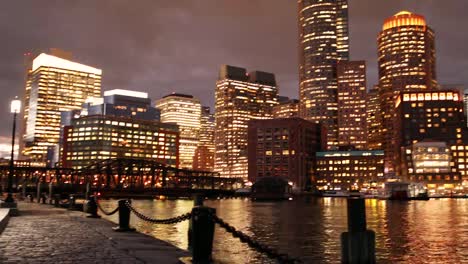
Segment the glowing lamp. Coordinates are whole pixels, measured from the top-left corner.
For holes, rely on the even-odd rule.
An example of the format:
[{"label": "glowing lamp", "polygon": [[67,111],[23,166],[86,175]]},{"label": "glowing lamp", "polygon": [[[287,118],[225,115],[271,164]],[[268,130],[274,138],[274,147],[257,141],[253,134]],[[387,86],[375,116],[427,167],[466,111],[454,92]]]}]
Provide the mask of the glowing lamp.
[{"label": "glowing lamp", "polygon": [[11,101],[11,113],[15,113],[16,114],[20,112],[21,110],[21,100],[20,100],[16,98],[15,99]]}]

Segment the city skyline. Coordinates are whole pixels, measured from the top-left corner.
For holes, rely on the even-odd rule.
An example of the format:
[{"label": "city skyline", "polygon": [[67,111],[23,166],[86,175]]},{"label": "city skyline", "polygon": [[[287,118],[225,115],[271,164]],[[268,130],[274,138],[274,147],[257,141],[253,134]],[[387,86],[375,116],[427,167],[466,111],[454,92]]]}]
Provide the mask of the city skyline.
[{"label": "city skyline", "polygon": [[[107,1],[95,3],[84,1],[79,4],[60,3],[45,11],[53,13],[47,20],[39,22],[36,18],[33,28],[29,22],[15,23],[15,18],[5,16],[9,23],[1,23],[0,32],[11,40],[3,46],[3,76],[0,88],[6,93],[2,100],[4,106],[16,95],[22,95],[24,88],[23,54],[40,48],[57,47],[73,52],[77,62],[103,68],[103,90],[119,88],[150,92],[150,98],[159,98],[168,93],[175,92],[189,93],[201,99],[203,105],[213,106],[216,76],[219,65],[226,63],[248,68],[261,69],[274,73],[278,79],[280,95],[298,98],[297,47],[297,2],[287,3],[256,1],[252,4],[248,1],[227,1],[215,7],[209,3],[199,6],[183,1],[161,4],[149,2],[141,2],[127,11],[128,3],[114,4],[112,11],[105,11]],[[466,37],[456,34],[456,25],[447,18],[462,10],[463,1],[451,1],[447,4],[423,1],[396,1],[392,3],[359,0],[349,4],[350,27],[350,47],[351,59],[364,59],[368,64],[368,88],[377,83],[377,50],[376,37],[384,19],[404,9],[424,15],[438,36],[436,40],[438,82],[442,84],[466,83],[467,70],[462,66],[468,63],[461,45]],[[30,1],[19,1],[6,5],[12,15],[20,11],[26,16],[35,17],[35,9],[40,6]],[[112,26],[107,25],[120,18],[132,18],[132,22],[118,30],[122,23]],[[0,120],[9,125],[10,117],[8,110],[0,111]],[[227,43],[240,36],[253,40],[246,43]],[[90,9],[90,21],[75,22]],[[0,127],[0,136],[8,137],[9,126]],[[192,39],[186,43],[179,43],[181,36]],[[73,37],[66,33],[71,30],[78,30]],[[218,24],[223,25],[223,35],[219,34]],[[164,9],[165,15],[156,18],[159,11]],[[246,18],[238,23],[235,17]],[[141,12],[141,17],[134,16],[135,12]],[[100,21],[100,10],[105,15]],[[197,34],[195,39],[192,34],[191,28]],[[218,15],[220,11],[226,12],[223,16]],[[110,41],[118,39],[124,40],[120,42]],[[364,6],[373,12],[364,10]],[[366,41],[370,45],[361,45]],[[244,32],[248,25],[249,32]],[[159,27],[151,27],[155,23]]]}]

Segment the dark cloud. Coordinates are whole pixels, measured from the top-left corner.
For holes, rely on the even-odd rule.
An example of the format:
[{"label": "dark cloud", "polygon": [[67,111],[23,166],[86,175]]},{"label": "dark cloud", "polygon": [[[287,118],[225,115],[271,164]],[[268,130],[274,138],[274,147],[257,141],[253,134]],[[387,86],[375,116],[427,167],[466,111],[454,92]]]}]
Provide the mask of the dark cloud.
[{"label": "dark cloud", "polygon": [[[0,53],[0,89],[2,93],[0,100],[0,135],[8,135],[11,121],[8,112],[8,100],[23,93],[23,53],[33,49],[55,47],[72,51],[77,61],[103,69],[103,90],[118,88],[148,91],[154,99],[174,91],[190,93],[200,98],[205,105],[213,105],[215,82],[219,65],[225,63],[276,73],[280,87],[280,93],[292,97],[297,97],[298,90],[297,69],[297,3],[293,0],[120,0],[82,0],[78,1],[48,0],[17,0],[3,2],[0,14]],[[468,40],[468,34],[463,34],[468,22],[466,0],[350,0],[351,59],[363,59],[368,62],[369,74],[369,86],[376,83],[376,38],[384,19],[404,8],[425,15],[430,25],[436,32],[438,68],[438,78],[441,83],[465,83],[468,75],[468,52],[465,47]]]}]

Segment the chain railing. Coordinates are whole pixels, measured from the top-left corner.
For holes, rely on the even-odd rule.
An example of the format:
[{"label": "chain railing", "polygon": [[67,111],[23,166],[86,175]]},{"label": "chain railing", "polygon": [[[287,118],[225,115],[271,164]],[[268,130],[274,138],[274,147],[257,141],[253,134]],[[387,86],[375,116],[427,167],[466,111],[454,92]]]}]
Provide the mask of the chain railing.
[{"label": "chain railing", "polygon": [[278,251],[255,240],[250,236],[238,230],[234,227],[227,223],[222,219],[215,215],[211,215],[213,221],[234,237],[239,238],[242,243],[246,243],[249,247],[260,253],[264,254],[273,259],[275,259],[280,263],[288,264],[290,263],[294,264],[295,263],[303,263],[299,259],[292,258],[286,254],[282,254],[278,252]]},{"label": "chain railing", "polygon": [[[216,209],[203,206],[203,199],[195,199],[195,203],[191,212],[176,217],[165,219],[156,219],[145,215],[134,208],[131,203],[131,200],[119,200],[117,208],[110,212],[104,210],[94,196],[90,196],[83,209],[91,215],[87,217],[100,217],[97,213],[98,209],[102,211],[105,215],[112,215],[118,212],[119,226],[114,228],[115,231],[125,232],[136,230],[129,226],[131,213],[134,212],[135,216],[146,222],[157,224],[174,224],[190,220],[188,236],[188,242],[192,257],[190,258],[193,263],[211,263],[215,226],[217,224],[227,232],[247,245],[252,249],[284,264],[297,263],[304,263],[299,259],[291,257],[287,254],[283,254],[267,245],[257,241],[252,237],[237,229],[216,215]],[[344,263],[375,263],[375,232],[366,229],[365,205],[363,198],[350,198],[348,201],[348,232],[343,233],[341,238],[342,254],[342,259]],[[75,201],[73,196],[69,197],[70,209]],[[55,196],[55,206],[59,205],[59,199]]]},{"label": "chain railing", "polygon": [[100,204],[98,200],[95,200],[97,206],[102,213],[108,216],[110,216],[118,212],[119,211],[119,207],[118,207],[113,210],[109,212],[104,209]]},{"label": "chain railing", "polygon": [[180,216],[166,219],[157,219],[146,216],[143,214],[139,212],[130,204],[128,200],[127,200],[125,204],[136,216],[142,220],[150,223],[159,224],[174,224],[182,222],[191,219],[192,215],[192,213],[191,212],[181,215]]}]

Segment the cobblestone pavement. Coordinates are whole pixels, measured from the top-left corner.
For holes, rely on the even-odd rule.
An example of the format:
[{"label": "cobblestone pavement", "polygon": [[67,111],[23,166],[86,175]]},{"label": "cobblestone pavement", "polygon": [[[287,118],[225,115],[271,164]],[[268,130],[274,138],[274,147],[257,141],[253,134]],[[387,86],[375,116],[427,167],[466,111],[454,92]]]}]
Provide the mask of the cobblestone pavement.
[{"label": "cobblestone pavement", "polygon": [[180,256],[188,256],[186,252],[166,243],[136,232],[120,233],[112,231],[113,224],[105,220],[85,218],[83,213],[64,210],[47,205],[42,205],[31,203],[19,203],[20,216],[10,218],[9,224],[0,236],[0,263],[49,263],[78,263],[82,264],[93,263],[120,263],[124,264],[131,263],[177,263]]}]

